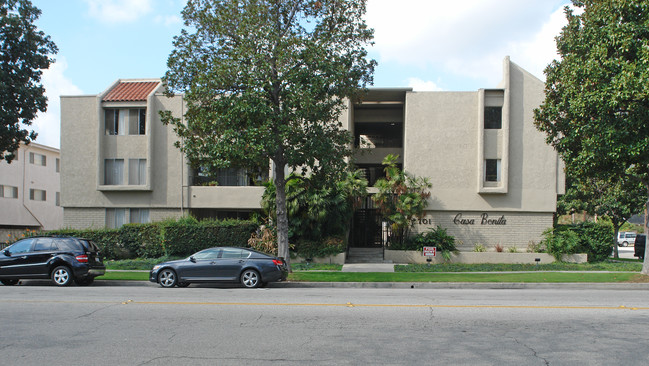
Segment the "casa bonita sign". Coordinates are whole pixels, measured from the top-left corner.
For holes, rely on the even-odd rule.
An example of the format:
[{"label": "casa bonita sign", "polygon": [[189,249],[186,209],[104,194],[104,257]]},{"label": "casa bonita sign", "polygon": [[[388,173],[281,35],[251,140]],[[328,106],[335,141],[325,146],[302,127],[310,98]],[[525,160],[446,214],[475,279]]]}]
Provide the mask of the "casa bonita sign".
[{"label": "casa bonita sign", "polygon": [[[453,220],[454,225],[474,225],[478,224],[483,225],[507,225],[507,220],[504,215],[500,216],[499,218],[495,219],[489,217],[488,213],[483,213],[477,218],[465,218],[462,213],[458,213]],[[421,225],[433,225],[434,223],[433,218],[421,218],[413,220],[413,224],[417,223]]]},{"label": "casa bonita sign", "polygon": [[480,222],[480,225],[506,225],[507,220],[503,214],[500,218],[494,219],[489,217],[488,213],[482,213],[478,219],[472,218],[464,218],[462,213],[458,213],[453,219],[453,223],[457,225],[476,225],[477,222]]}]

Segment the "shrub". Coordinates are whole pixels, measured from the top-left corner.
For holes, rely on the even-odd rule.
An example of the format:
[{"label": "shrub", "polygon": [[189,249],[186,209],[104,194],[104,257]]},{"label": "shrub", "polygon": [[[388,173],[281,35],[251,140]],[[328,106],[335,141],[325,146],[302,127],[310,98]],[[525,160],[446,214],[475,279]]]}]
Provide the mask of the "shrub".
[{"label": "shrub", "polygon": [[256,232],[252,233],[250,238],[248,240],[248,245],[253,249],[270,254],[276,255],[278,254],[277,243],[277,238],[275,232],[269,228],[264,226]]},{"label": "shrub", "polygon": [[613,230],[611,226],[607,224],[601,224],[589,222],[586,222],[574,225],[563,225],[553,229],[549,229],[544,232],[544,237],[543,244],[547,247],[547,251],[560,261],[563,254],[588,253],[588,262],[597,262],[605,260],[610,254],[614,244],[613,237]]},{"label": "shrub", "polygon": [[504,251],[504,247],[499,243],[494,246],[496,252],[502,252]]},{"label": "shrub", "polygon": [[105,259],[131,259],[136,257],[149,258],[155,258],[163,256],[186,256],[203,249],[216,246],[237,246],[246,247],[251,234],[258,227],[254,221],[234,220],[215,221],[211,220],[199,221],[190,217],[177,220],[172,219],[161,222],[142,224],[127,224],[118,229],[87,229],[83,230],[69,229],[56,230],[37,234],[50,235],[62,235],[86,238],[96,243]]},{"label": "shrub", "polygon": [[302,239],[297,241],[293,249],[294,249],[295,254],[305,258],[324,257],[341,253],[346,250],[346,245],[343,239],[339,237],[328,237],[323,240],[312,240]]},{"label": "shrub", "polygon": [[476,243],[474,246],[474,252],[485,252],[487,251],[485,246],[479,243]]},{"label": "shrub", "polygon": [[455,238],[447,233],[447,230],[439,226],[434,229],[430,229],[423,233],[419,233],[403,241],[403,243],[394,242],[390,244],[390,249],[395,250],[411,250],[422,251],[424,247],[437,247],[437,250],[441,253],[445,260],[450,260],[450,254],[458,252],[458,251],[455,245]]}]

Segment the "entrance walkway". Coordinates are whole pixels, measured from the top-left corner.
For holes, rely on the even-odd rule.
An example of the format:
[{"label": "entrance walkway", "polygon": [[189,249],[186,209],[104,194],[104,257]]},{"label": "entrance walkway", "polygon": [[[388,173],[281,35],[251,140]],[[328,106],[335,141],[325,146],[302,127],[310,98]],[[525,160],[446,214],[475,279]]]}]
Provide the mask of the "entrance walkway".
[{"label": "entrance walkway", "polygon": [[394,272],[394,264],[390,263],[348,263],[343,265],[342,272]]}]

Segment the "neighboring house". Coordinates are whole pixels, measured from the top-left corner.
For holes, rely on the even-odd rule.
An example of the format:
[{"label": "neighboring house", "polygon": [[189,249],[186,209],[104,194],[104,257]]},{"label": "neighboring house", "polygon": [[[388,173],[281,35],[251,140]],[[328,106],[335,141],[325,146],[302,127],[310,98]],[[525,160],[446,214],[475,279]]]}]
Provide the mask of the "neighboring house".
[{"label": "neighboring house", "polygon": [[9,241],[27,229],[32,230],[49,230],[62,228],[63,220],[63,210],[60,203],[60,171],[61,167],[60,150],[32,142],[27,145],[21,144],[14,160],[10,164],[4,160],[0,161],[0,243]]},{"label": "neighboring house", "polygon": [[[543,231],[552,225],[558,194],[564,194],[563,166],[554,150],[545,143],[544,135],[533,126],[533,109],[539,106],[544,97],[544,83],[505,58],[503,82],[495,88],[468,92],[414,92],[408,88],[373,88],[359,103],[349,103],[347,111],[340,116],[340,121],[355,137],[354,163],[363,170],[371,185],[383,175],[382,160],[388,154],[399,154],[402,168],[415,175],[428,177],[433,185],[426,215],[415,223],[417,231],[440,225],[459,240],[461,249],[470,250],[476,244],[526,247],[530,241],[539,242]],[[258,182],[269,178],[269,172],[250,172],[240,169],[225,169],[211,177],[188,165],[180,151],[172,145],[178,140],[171,127],[161,124],[159,111],[170,111],[177,117],[184,115],[183,95],[165,98],[160,80],[119,80],[99,95],[62,97],[62,157],[66,163],[62,178],[64,217],[64,225],[77,228],[96,227],[118,227],[125,223],[154,221],[191,214],[200,218],[248,217],[251,212],[259,211],[263,188]],[[385,225],[368,198],[354,217],[352,246],[380,246],[385,239]]]}]

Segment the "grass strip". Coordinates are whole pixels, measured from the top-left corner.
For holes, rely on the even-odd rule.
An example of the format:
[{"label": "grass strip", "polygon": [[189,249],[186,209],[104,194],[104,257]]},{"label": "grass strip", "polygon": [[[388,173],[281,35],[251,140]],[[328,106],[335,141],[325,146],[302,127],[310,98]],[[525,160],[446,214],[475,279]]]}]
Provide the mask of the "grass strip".
[{"label": "grass strip", "polygon": [[491,264],[487,263],[479,264],[447,263],[442,263],[430,265],[422,264],[395,265],[395,272],[497,272],[520,271],[617,271],[640,272],[642,268],[642,264],[636,260],[635,262],[611,262],[589,263],[572,263],[558,262],[538,265],[534,264]]},{"label": "grass strip", "polygon": [[529,273],[364,273],[342,272],[295,272],[290,274],[288,280],[293,281],[316,282],[493,282],[536,283],[604,283],[627,282],[631,281],[639,275],[635,273],[571,273],[551,272]]},{"label": "grass strip", "polygon": [[98,280],[112,280],[133,281],[148,281],[149,277],[149,272],[116,272],[108,271],[103,275],[96,278]]}]

